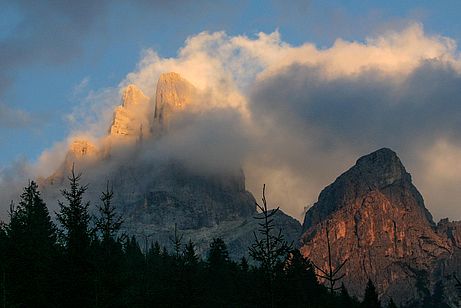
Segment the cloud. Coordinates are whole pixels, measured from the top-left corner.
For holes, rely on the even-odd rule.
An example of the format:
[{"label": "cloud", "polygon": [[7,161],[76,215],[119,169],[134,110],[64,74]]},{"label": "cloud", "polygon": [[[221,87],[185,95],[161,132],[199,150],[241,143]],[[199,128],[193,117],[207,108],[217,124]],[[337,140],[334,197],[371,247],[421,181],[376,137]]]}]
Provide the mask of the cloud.
[{"label": "cloud", "polygon": [[[301,65],[293,65],[282,72],[255,84],[251,102],[252,113],[269,119],[264,138],[272,140],[263,151],[275,154],[268,159],[267,165],[282,164],[287,169],[286,178],[299,178],[317,194],[327,184],[354,162],[357,157],[382,147],[390,147],[398,152],[426,198],[427,204],[436,217],[446,216],[449,212],[451,217],[461,217],[461,212],[447,200],[456,196],[437,193],[430,187],[449,185],[454,181],[458,182],[461,176],[445,177],[437,176],[436,160],[427,160],[427,155],[443,140],[453,146],[459,145],[461,141],[456,133],[461,129],[459,118],[461,111],[461,75],[451,66],[439,60],[428,60],[397,82],[392,74],[385,74],[381,71],[371,70],[352,76],[343,76],[332,79],[322,79],[323,72],[321,68]],[[286,191],[300,199],[315,201],[316,195],[306,196],[306,190],[302,188],[298,191]],[[441,159],[453,152],[448,148],[442,148],[437,151]],[[455,164],[455,158],[449,162]],[[265,177],[272,177],[270,172]]]},{"label": "cloud", "polygon": [[79,96],[83,92],[87,89],[90,82],[90,77],[86,76],[88,77],[83,78],[79,83],[74,86],[72,95],[75,97]]},{"label": "cloud", "polygon": [[[127,35],[134,36],[139,35],[140,31],[145,32],[145,27],[159,29],[164,33],[166,24],[171,36],[183,38],[192,25],[196,29],[199,24],[208,23],[219,27],[225,20],[230,21],[238,14],[237,5],[222,1],[157,1],[139,0],[130,2],[101,0],[97,1],[86,0],[76,1],[55,1],[51,0],[37,1],[20,0],[16,1],[0,1],[0,63],[0,97],[7,90],[9,86],[14,85],[16,76],[21,69],[43,64],[49,67],[62,66],[77,60],[85,55],[91,47],[91,53],[114,42]],[[116,29],[114,33],[109,27]]]},{"label": "cloud", "polygon": [[[234,167],[242,165],[246,174],[248,187],[258,197],[263,183],[268,184],[268,197],[272,206],[279,205],[288,213],[300,219],[303,208],[315,202],[320,190],[353,164],[358,157],[384,146],[393,148],[398,152],[425,198],[436,219],[447,215],[460,220],[461,210],[455,205],[461,196],[455,192],[454,183],[461,183],[461,172],[454,172],[450,165],[459,165],[461,113],[461,61],[455,42],[443,36],[426,34],[421,24],[413,24],[399,31],[391,31],[357,42],[338,39],[329,48],[320,48],[309,42],[296,46],[284,42],[278,32],[258,34],[254,37],[228,35],[224,32],[203,32],[188,38],[176,57],[163,58],[153,49],[144,50],[138,65],[118,86],[92,92],[68,118],[73,124],[72,136],[87,135],[97,140],[107,132],[114,107],[120,102],[120,92],[127,84],[135,83],[149,96],[154,95],[156,83],[161,72],[176,71],[197,87],[200,94],[195,106],[179,117],[169,137],[145,144],[141,155],[135,158],[144,161],[175,157],[200,170],[216,170],[226,166]],[[121,162],[134,154],[122,148],[118,154]],[[46,161],[58,161],[51,151]]]},{"label": "cloud", "polygon": [[5,104],[0,103],[0,128],[24,128],[34,123],[33,119],[31,115],[25,111],[20,109],[16,109],[12,108]]},{"label": "cloud", "polygon": [[37,63],[62,64],[74,58],[82,52],[82,41],[99,21],[104,20],[106,8],[106,1],[93,1],[86,0],[74,2],[48,1],[33,2],[27,1],[2,2],[0,6],[5,13],[4,19],[15,15],[13,26],[7,34],[0,39],[0,80],[12,80],[14,73],[18,68]]},{"label": "cloud", "polygon": [[[259,33],[255,39],[244,36],[227,36],[224,32],[203,33],[189,38],[176,58],[161,59],[154,51],[147,51],[137,70],[127,76],[127,81],[141,85],[149,94],[153,93],[155,81],[162,71],[177,71],[203,89],[209,89],[214,93],[229,93],[238,98],[242,107],[251,119],[251,124],[246,123],[245,129],[251,145],[246,149],[244,163],[249,187],[257,195],[263,182],[269,184],[269,196],[291,214],[298,218],[303,208],[314,202],[320,190],[354,162],[359,156],[384,146],[390,146],[399,152],[426,197],[428,205],[437,218],[451,211],[454,217],[461,217],[455,208],[445,205],[444,200],[426,188],[431,184],[421,181],[426,169],[423,159],[425,151],[432,148],[442,138],[450,137],[451,142],[457,142],[453,137],[459,129],[460,63],[455,41],[438,35],[426,35],[421,24],[412,24],[399,32],[389,31],[380,36],[368,38],[363,42],[349,42],[339,39],[329,48],[321,49],[310,43],[292,46],[282,41],[278,31],[271,34]],[[222,102],[226,98],[213,97],[214,102]]]}]

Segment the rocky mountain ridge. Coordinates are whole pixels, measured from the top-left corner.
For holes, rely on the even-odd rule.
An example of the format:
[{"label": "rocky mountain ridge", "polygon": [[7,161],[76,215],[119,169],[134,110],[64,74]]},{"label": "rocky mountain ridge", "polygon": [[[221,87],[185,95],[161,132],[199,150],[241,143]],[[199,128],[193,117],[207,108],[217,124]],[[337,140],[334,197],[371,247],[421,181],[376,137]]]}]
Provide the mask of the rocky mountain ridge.
[{"label": "rocky mountain ridge", "polygon": [[[185,241],[192,239],[197,245],[198,250],[205,254],[212,238],[220,236],[228,243],[231,256],[237,258],[248,254],[248,247],[253,240],[253,233],[257,228],[255,199],[251,193],[246,190],[245,177],[241,168],[201,172],[190,168],[181,161],[167,157],[157,158],[155,152],[157,139],[168,138],[170,126],[181,112],[197,103],[197,89],[188,81],[175,72],[160,75],[156,87],[156,94],[149,99],[136,85],[129,85],[123,90],[121,106],[116,107],[111,125],[106,136],[96,143],[83,139],[76,139],[71,142],[65,160],[53,175],[39,182],[46,199],[54,201],[60,198],[59,190],[66,186],[66,178],[74,164],[78,171],[83,171],[83,181],[90,182],[87,197],[94,205],[99,202],[100,193],[108,180],[114,188],[114,201],[125,219],[123,232],[137,237],[140,242],[157,240],[163,245],[170,247],[173,230],[176,225],[180,233],[185,235]],[[276,223],[283,227],[290,241],[297,241],[302,227],[299,222],[281,212]]]},{"label": "rocky mountain ridge", "polygon": [[[317,203],[307,211],[304,219],[301,252],[320,267],[325,268],[328,257],[326,241],[326,228],[329,229],[332,257],[336,265],[347,262],[342,271],[345,275],[343,281],[353,295],[361,296],[368,279],[373,280],[384,302],[392,298],[400,304],[408,304],[421,299],[431,293],[437,280],[446,282],[448,276],[457,270],[454,265],[460,260],[457,256],[459,248],[460,224],[443,221],[436,226],[429,211],[425,208],[423,198],[411,181],[411,177],[393,150],[384,148],[360,158],[354,166],[340,176],[320,193]],[[447,283],[448,301],[453,304],[457,300],[455,291]]]}]

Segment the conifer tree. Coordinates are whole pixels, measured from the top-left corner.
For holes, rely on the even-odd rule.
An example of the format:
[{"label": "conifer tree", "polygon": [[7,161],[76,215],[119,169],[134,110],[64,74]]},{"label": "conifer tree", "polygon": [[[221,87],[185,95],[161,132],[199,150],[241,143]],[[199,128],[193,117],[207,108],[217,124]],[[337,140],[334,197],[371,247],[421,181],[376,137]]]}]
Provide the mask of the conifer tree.
[{"label": "conifer tree", "polygon": [[195,244],[191,241],[193,240],[189,240],[188,244],[186,244],[185,249],[183,255],[185,265],[190,266],[195,266],[198,264],[199,258],[195,250]]},{"label": "conifer tree", "polygon": [[387,306],[387,308],[398,308],[396,304],[395,303],[392,298],[391,298]]},{"label": "conifer tree", "polygon": [[155,243],[152,242],[146,257],[146,265],[147,269],[146,273],[147,281],[148,286],[147,286],[149,294],[157,294],[157,298],[153,300],[158,302],[152,302],[150,306],[159,306],[159,298],[158,293],[164,293],[160,291],[167,287],[164,281],[166,276],[162,274],[166,266],[167,265],[163,264],[163,259],[161,253],[161,249],[160,245],[157,240]]},{"label": "conifer tree", "polygon": [[65,265],[64,279],[63,283],[66,287],[66,294],[63,295],[67,305],[77,305],[81,307],[94,305],[96,299],[93,293],[96,283],[93,276],[94,272],[94,266],[90,248],[92,236],[92,230],[90,226],[89,202],[84,202],[83,198],[88,186],[80,184],[81,174],[76,174],[73,165],[71,174],[68,178],[70,187],[61,191],[65,201],[58,201],[60,208],[60,212],[56,213],[58,222],[62,225],[61,234],[65,252]]},{"label": "conifer tree", "polygon": [[293,249],[288,255],[283,267],[283,276],[276,280],[278,282],[277,287],[278,292],[277,301],[277,306],[301,307],[307,304],[311,305],[318,304],[318,300],[324,289],[321,289],[319,285],[312,265],[310,261],[302,255],[298,249]]},{"label": "conifer tree", "polygon": [[445,288],[442,281],[441,280],[437,281],[437,282],[434,287],[433,293],[431,297],[431,301],[432,307],[437,308],[445,308],[449,307],[445,302]]},{"label": "conifer tree", "polygon": [[71,170],[71,174],[68,178],[70,186],[70,190],[64,188],[61,192],[66,201],[65,202],[59,201],[60,210],[57,214],[57,218],[63,229],[62,232],[63,239],[66,250],[70,257],[76,258],[84,256],[82,254],[86,253],[90,245],[92,231],[90,227],[90,218],[89,209],[90,203],[82,200],[88,186],[80,184],[81,174],[75,175],[74,165]]},{"label": "conifer tree", "polygon": [[124,307],[145,307],[146,287],[146,259],[134,235],[124,243],[125,261],[125,267],[124,271],[126,284],[125,283],[124,302]]},{"label": "conifer tree", "polygon": [[116,300],[118,295],[122,289],[122,277],[121,273],[123,256],[122,245],[120,238],[116,238],[123,221],[122,217],[116,213],[116,209],[112,202],[113,194],[113,190],[109,188],[109,184],[107,182],[106,191],[102,192],[100,199],[101,203],[98,207],[98,214],[95,218],[95,230],[101,237],[101,241],[97,240],[93,241],[92,246],[93,254],[96,254],[95,259],[97,264],[96,268],[95,291],[98,305],[105,306],[115,306],[119,304]]},{"label": "conifer tree", "polygon": [[6,273],[8,283],[11,287],[10,290],[11,304],[22,304],[28,306],[32,306],[53,305],[52,289],[55,282],[55,276],[54,265],[57,253],[56,240],[56,229],[51,219],[46,205],[42,199],[36,183],[32,180],[20,196],[20,199],[17,207],[12,206],[10,214],[10,222],[6,229],[7,233],[8,247],[8,273]]},{"label": "conifer tree", "polygon": [[195,245],[190,239],[185,248],[183,254],[183,261],[181,265],[182,269],[180,274],[182,279],[179,283],[179,291],[183,290],[182,302],[182,306],[197,307],[201,307],[201,300],[203,292],[203,289],[201,281],[199,277],[199,258],[195,250]]},{"label": "conifer tree", "polygon": [[0,297],[1,307],[6,307],[6,259],[8,246],[7,245],[7,241],[6,228],[5,224],[1,221],[0,222]]},{"label": "conifer tree", "polygon": [[343,282],[341,285],[339,299],[341,307],[348,308],[354,307],[354,303],[345,286]]},{"label": "conifer tree", "polygon": [[210,249],[208,253],[206,261],[207,267],[207,277],[206,275],[207,284],[206,289],[208,298],[210,302],[211,306],[221,307],[225,305],[228,305],[232,306],[231,299],[234,295],[232,281],[232,275],[231,271],[232,269],[227,246],[221,238],[214,238],[210,244]]},{"label": "conifer tree", "polygon": [[97,231],[101,234],[103,243],[113,241],[115,237],[120,229],[123,223],[123,219],[121,215],[117,214],[115,206],[112,204],[113,194],[114,196],[113,189],[109,189],[109,182],[107,182],[106,191],[102,192],[100,199],[101,203],[98,207],[98,216],[95,220],[95,226]]},{"label": "conifer tree", "polygon": [[207,262],[210,268],[217,269],[224,267],[229,263],[229,256],[226,244],[225,243],[221,238],[214,238],[210,244],[210,248],[207,259]]},{"label": "conifer tree", "polygon": [[240,263],[240,269],[244,272],[248,272],[249,270],[249,265],[247,259],[244,257],[242,257]]},{"label": "conifer tree", "polygon": [[364,299],[362,303],[362,307],[367,308],[381,308],[381,306],[376,289],[370,278],[367,283],[367,285],[365,291]]},{"label": "conifer tree", "polygon": [[155,241],[155,243],[151,242],[151,246],[149,250],[148,255],[149,256],[148,260],[152,259],[156,259],[160,258],[162,252],[161,249],[160,245],[158,241]]}]

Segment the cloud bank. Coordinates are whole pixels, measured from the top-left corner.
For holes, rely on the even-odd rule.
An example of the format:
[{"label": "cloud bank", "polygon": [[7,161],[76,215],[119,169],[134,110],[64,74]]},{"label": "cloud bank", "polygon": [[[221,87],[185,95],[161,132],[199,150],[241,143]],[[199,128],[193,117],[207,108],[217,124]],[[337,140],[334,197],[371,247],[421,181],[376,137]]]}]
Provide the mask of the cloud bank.
[{"label": "cloud bank", "polygon": [[[421,24],[412,24],[402,30],[389,32],[356,43],[339,39],[330,47],[322,49],[311,43],[293,46],[283,41],[278,32],[260,33],[255,37],[230,36],[223,32],[205,32],[189,37],[175,58],[163,58],[151,49],[145,50],[136,68],[116,87],[93,92],[70,116],[74,129],[72,136],[87,135],[97,140],[107,131],[114,107],[119,103],[120,91],[127,85],[133,83],[140,87],[148,97],[154,95],[156,83],[161,72],[176,71],[196,86],[202,93],[194,108],[185,113],[177,123],[173,135],[152,147],[146,147],[145,157],[149,158],[155,152],[167,157],[176,156],[199,168],[217,169],[226,165],[242,165],[247,178],[247,186],[258,198],[263,183],[267,184],[269,201],[295,217],[301,218],[303,210],[314,203],[321,189],[354,163],[358,157],[381,147],[390,147],[396,150],[425,198],[427,206],[437,219],[448,216],[454,219],[461,219],[461,209],[457,205],[461,200],[461,194],[456,188],[461,186],[461,142],[459,134],[461,127],[461,60],[455,42],[449,38],[425,33]],[[49,161],[57,161],[53,155],[62,155],[62,145],[53,150],[47,151],[35,166],[29,167],[30,173],[51,173]]]}]

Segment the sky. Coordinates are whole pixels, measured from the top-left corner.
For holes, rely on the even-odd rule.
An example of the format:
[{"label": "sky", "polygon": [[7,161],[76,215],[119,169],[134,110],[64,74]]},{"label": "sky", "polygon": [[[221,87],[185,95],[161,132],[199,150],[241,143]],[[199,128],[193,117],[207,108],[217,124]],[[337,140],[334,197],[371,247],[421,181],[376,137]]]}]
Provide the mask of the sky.
[{"label": "sky", "polygon": [[[57,1],[0,1],[0,179],[5,188],[13,175],[18,182],[37,174],[52,173],[54,153],[62,151],[62,142],[78,132],[99,136],[105,130],[114,106],[120,103],[120,90],[128,83],[135,83],[151,96],[156,77],[164,70],[177,70],[196,86],[229,94],[227,98],[215,97],[222,109],[209,115],[210,127],[195,126],[197,144],[204,144],[211,139],[205,132],[224,123],[228,125],[220,138],[223,146],[214,154],[229,152],[223,144],[231,142],[246,173],[248,186],[256,195],[263,182],[267,183],[273,198],[286,211],[299,219],[305,207],[315,202],[320,190],[354,163],[358,157],[381,147],[390,147],[397,151],[426,200],[426,204],[436,218],[461,219],[461,192],[461,140],[459,136],[461,113],[461,84],[459,46],[461,39],[461,22],[457,13],[461,8],[459,1],[232,1]],[[236,107],[241,118],[237,121],[226,111]],[[170,148],[181,149],[169,143]]]}]

